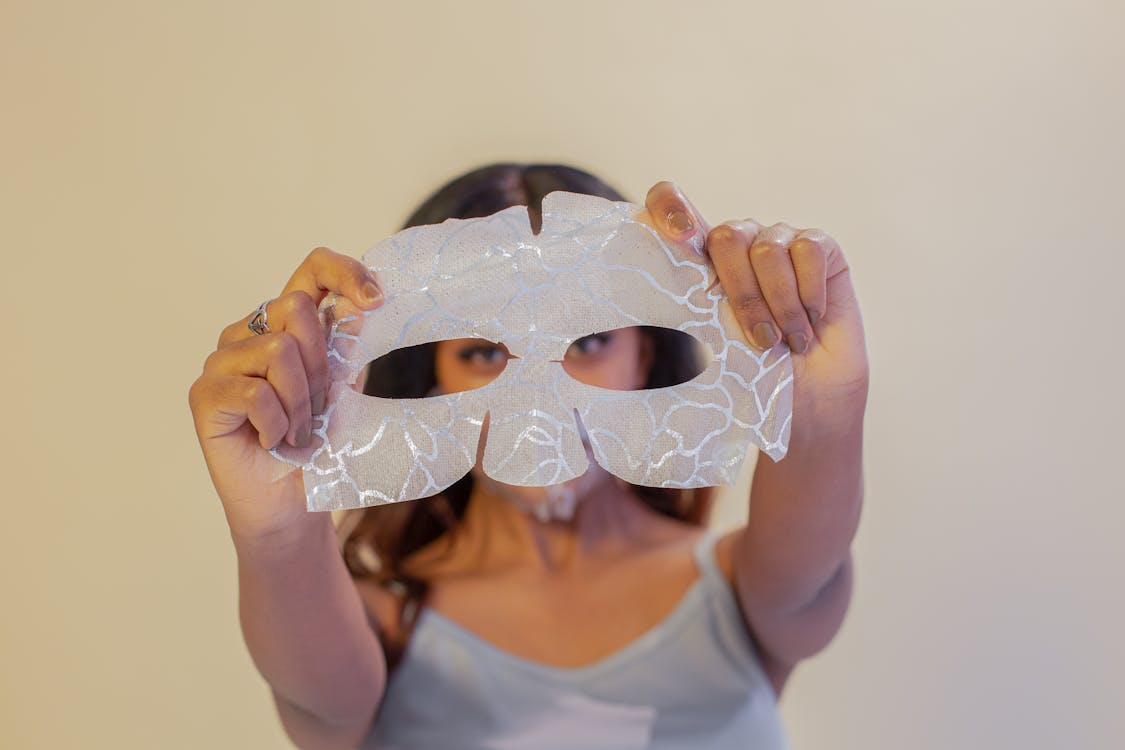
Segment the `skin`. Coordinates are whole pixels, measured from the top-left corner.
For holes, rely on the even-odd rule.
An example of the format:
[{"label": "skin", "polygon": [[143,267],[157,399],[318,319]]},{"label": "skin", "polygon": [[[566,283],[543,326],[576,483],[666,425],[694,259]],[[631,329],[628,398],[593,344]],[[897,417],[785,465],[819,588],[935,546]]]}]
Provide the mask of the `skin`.
[{"label": "skin", "polygon": [[[249,316],[227,327],[189,395],[199,440],[227,518],[238,559],[241,623],[249,652],[273,691],[282,722],[296,745],[308,748],[355,747],[367,733],[384,691],[387,671],[379,634],[395,632],[397,605],[391,594],[370,584],[353,582],[340,557],[329,513],[308,513],[299,471],[278,477],[279,465],[265,450],[284,440],[297,446],[308,439],[312,414],[322,408],[328,378],[325,345],[315,308],[329,291],[366,310],[382,303],[377,285],[357,260],[319,247],[300,265],[268,312],[272,333],[256,337],[245,328]],[[820,651],[838,631],[852,592],[851,546],[862,502],[861,447],[868,374],[862,322],[847,264],[837,243],[823,232],[742,220],[711,227],[675,186],[664,181],[648,191],[643,218],[669,240],[708,253],[749,340],[764,348],[785,337],[794,353],[794,418],[788,455],[781,462],[758,461],[746,524],[721,538],[715,551],[777,694],[798,661]],[[572,520],[542,523],[516,507],[545,501],[547,490],[478,481],[460,531],[414,554],[409,565],[432,582],[431,606],[490,642],[518,656],[561,667],[587,665],[619,649],[664,618],[698,575],[690,554],[701,529],[656,515],[609,475],[595,469],[567,484],[583,497]],[[606,387],[639,388],[649,365],[648,344],[637,329],[624,329],[604,341],[568,353],[563,366],[582,381]],[[507,356],[498,346],[472,339],[438,345],[437,381],[448,393],[485,384]]]}]

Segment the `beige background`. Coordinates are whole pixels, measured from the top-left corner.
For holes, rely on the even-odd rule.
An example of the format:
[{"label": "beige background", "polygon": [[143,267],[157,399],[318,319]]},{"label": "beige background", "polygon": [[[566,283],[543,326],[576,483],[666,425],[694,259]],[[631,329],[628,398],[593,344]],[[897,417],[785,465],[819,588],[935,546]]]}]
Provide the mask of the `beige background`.
[{"label": "beige background", "polygon": [[[868,328],[873,377],[867,448],[868,505],[856,548],[859,587],[845,628],[827,652],[800,668],[782,700],[795,748],[1105,748],[1125,745],[1125,551],[1125,483],[1122,479],[1121,214],[1125,168],[1125,14],[1121,2],[1008,1],[723,3],[385,4],[370,2],[5,2],[0,5],[0,205],[4,260],[4,510],[0,526],[0,746],[16,748],[286,747],[263,687],[242,647],[236,619],[233,555],[191,428],[185,394],[222,326],[273,294],[307,251],[321,243],[356,255],[393,230],[424,193],[463,169],[498,159],[564,160],[593,168],[637,198],[657,179],[673,177],[714,220],[745,216],[825,227],[841,241],[854,267]],[[720,524],[738,516],[745,500],[727,495]]]}]

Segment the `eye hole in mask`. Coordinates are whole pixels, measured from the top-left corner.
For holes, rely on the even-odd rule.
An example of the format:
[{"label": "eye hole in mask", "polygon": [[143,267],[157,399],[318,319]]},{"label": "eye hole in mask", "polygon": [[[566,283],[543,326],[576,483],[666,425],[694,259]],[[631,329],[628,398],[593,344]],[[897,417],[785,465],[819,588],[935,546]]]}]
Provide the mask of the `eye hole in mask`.
[{"label": "eye hole in mask", "polygon": [[[612,390],[644,390],[674,386],[692,380],[704,371],[714,358],[710,347],[687,333],[679,330],[654,326],[642,326],[634,328],[623,328],[587,335],[572,342],[562,362],[563,368],[572,378],[586,385]],[[647,348],[652,362],[647,381],[640,389],[620,378],[622,368],[630,368],[637,344]]]},{"label": "eye hole in mask", "polygon": [[515,359],[504,345],[481,339],[458,339],[442,342],[431,342],[399,348],[380,356],[367,365],[363,392],[368,396],[398,399],[423,399],[445,394],[435,386],[425,393],[421,391],[423,384],[433,382],[439,343],[444,345],[444,356],[453,372],[452,377],[459,386],[458,390],[473,390],[486,386],[500,376],[510,359]]}]

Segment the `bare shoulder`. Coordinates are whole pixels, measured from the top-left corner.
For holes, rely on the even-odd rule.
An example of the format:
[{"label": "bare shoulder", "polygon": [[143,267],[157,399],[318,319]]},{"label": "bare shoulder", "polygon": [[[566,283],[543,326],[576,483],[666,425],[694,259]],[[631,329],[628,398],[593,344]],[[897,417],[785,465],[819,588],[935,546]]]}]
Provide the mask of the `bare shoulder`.
[{"label": "bare shoulder", "polygon": [[734,548],[739,542],[743,532],[743,528],[738,528],[724,534],[717,539],[715,545],[716,562],[720,571],[735,595],[745,625],[757,652],[764,671],[774,689],[775,695],[779,697],[783,688],[795,665],[783,661],[775,657],[764,645],[758,633],[756,633],[751,623],[751,618],[738,594],[734,556]]}]

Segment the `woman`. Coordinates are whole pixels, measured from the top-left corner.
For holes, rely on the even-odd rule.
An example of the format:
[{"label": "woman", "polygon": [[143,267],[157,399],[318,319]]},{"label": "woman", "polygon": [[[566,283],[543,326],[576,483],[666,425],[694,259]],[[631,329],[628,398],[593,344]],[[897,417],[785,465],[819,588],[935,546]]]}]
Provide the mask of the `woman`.
[{"label": "woman", "polygon": [[[358,261],[322,248],[313,251],[267,308],[267,325],[251,331],[252,315],[227,327],[190,394],[198,435],[227,517],[238,558],[242,627],[249,650],[273,691],[282,722],[296,745],[312,748],[369,747],[783,747],[775,700],[796,663],[826,646],[838,629],[850,598],[852,569],[849,549],[862,505],[861,440],[868,376],[861,321],[846,262],[836,242],[820,231],[734,220],[711,229],[673,184],[659,182],[647,194],[644,218],[671,242],[694,245],[708,253],[749,340],[761,350],[785,339],[794,355],[794,413],[788,457],[758,462],[747,525],[716,539],[699,526],[706,514],[706,494],[631,487],[592,466],[587,474],[555,488],[513,487],[488,479],[476,468],[441,497],[354,512],[348,519],[343,557],[328,513],[307,513],[300,472],[281,476],[268,447],[307,442],[313,413],[322,408],[327,382],[325,341],[315,309],[329,291],[367,310],[382,302],[377,283]],[[486,215],[511,205],[526,204],[537,229],[539,200],[552,189],[621,197],[586,173],[561,167],[498,165],[463,176],[438,192],[410,219],[413,224]],[[613,388],[653,387],[686,380],[692,365],[676,338],[636,327],[577,340],[567,353],[563,366],[589,384]],[[507,356],[502,346],[481,340],[444,341],[373,365],[365,387],[370,394],[406,397],[478,387],[497,375]],[[553,510],[552,499],[567,495],[576,501],[572,512]]]}]

